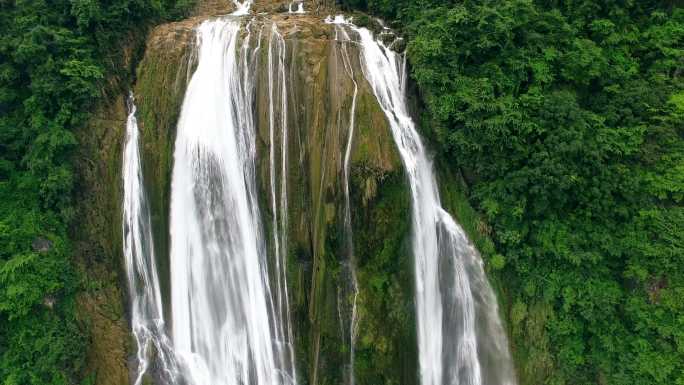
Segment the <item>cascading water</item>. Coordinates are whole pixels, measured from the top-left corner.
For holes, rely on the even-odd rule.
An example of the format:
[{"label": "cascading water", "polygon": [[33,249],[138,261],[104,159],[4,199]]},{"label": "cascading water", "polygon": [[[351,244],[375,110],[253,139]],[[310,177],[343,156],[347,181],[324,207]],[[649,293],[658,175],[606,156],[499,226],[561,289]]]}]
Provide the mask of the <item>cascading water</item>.
[{"label": "cascading water", "polygon": [[507,338],[500,323],[496,298],[487,280],[481,259],[461,228],[441,206],[437,185],[432,169],[432,165],[409,113],[405,96],[405,65],[401,57],[376,40],[368,30],[348,25],[360,36],[361,58],[363,72],[388,120],[410,183],[412,198],[412,231],[415,269],[420,375],[421,385],[514,385],[516,381],[508,349]]},{"label": "cascading water", "polygon": [[[303,14],[305,13],[303,1],[301,0],[294,0],[296,1],[291,1],[288,5],[288,13],[293,14]],[[297,8],[295,11],[294,8],[295,4]]]},{"label": "cascading water", "polygon": [[131,328],[137,344],[137,355],[138,366],[134,381],[134,385],[140,385],[145,374],[151,366],[151,350],[155,349],[160,368],[159,375],[169,384],[176,383],[178,371],[169,339],[166,335],[159,281],[157,273],[149,209],[144,191],[139,148],[139,132],[133,95],[129,97],[129,114],[126,127],[126,140],[123,157],[123,176],[124,190],[123,213],[123,248],[131,301]]},{"label": "cascading water", "polygon": [[[285,321],[278,324],[280,328],[276,330],[278,340],[283,342],[286,350],[285,354],[289,357],[289,367],[296,379],[294,360],[293,339],[289,308],[289,299],[286,266],[286,259],[288,252],[288,209],[287,200],[288,188],[287,184],[288,154],[288,129],[287,112],[288,106],[287,99],[288,93],[286,82],[285,55],[286,47],[285,42],[276,25],[272,24],[268,53],[269,128],[270,148],[270,176],[273,242],[275,258],[277,291],[276,289],[275,310],[278,318]],[[277,150],[275,145],[278,125],[280,128],[280,171],[276,167]],[[278,195],[276,184],[278,170],[280,174],[280,190]]]},{"label": "cascading water", "polygon": [[295,384],[292,367],[286,361],[284,342],[278,340],[279,330],[286,330],[274,309],[269,282],[267,262],[255,187],[255,168],[254,81],[252,68],[257,57],[246,42],[238,53],[237,44],[240,33],[240,20],[230,17],[206,21],[197,29],[198,55],[197,67],[187,88],[177,129],[171,192],[171,262],[173,337],[174,348],[181,365],[185,380],[192,384],[230,385],[237,384]]},{"label": "cascading water", "polygon": [[236,8],[232,15],[237,16],[247,15],[251,6],[253,1],[251,0],[246,0],[242,2],[241,2],[237,0],[233,0],[233,2]]}]

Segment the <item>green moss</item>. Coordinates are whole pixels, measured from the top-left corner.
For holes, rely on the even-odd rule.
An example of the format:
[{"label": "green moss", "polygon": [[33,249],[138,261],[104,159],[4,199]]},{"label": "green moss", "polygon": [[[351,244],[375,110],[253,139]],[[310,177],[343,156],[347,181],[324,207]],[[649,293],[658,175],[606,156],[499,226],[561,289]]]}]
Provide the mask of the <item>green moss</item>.
[{"label": "green moss", "polygon": [[515,345],[514,354],[516,360],[520,382],[526,384],[535,384],[544,383],[550,377],[555,367],[548,334],[545,328],[553,313],[550,305],[539,302],[529,307],[525,306],[523,302],[517,300],[512,310],[513,340]]},{"label": "green moss", "polygon": [[81,374],[97,384],[124,383],[128,377],[128,371],[123,363],[128,351],[126,336],[128,332],[124,316],[125,286],[122,274],[122,222],[121,207],[123,186],[121,176],[121,159],[125,134],[126,109],[124,96],[118,96],[101,105],[94,111],[90,120],[75,133],[79,143],[74,161],[77,175],[76,203],[77,217],[71,232],[75,253],[74,260],[81,271],[81,292],[77,299],[77,319],[89,341],[85,368]]},{"label": "green moss", "polygon": [[393,170],[400,169],[402,165],[397,151],[385,116],[372,92],[368,87],[366,83],[361,83],[359,87],[359,94],[357,102],[356,117],[356,137],[352,159],[353,164],[369,164],[379,169],[386,170]]},{"label": "green moss", "polygon": [[[411,384],[417,381],[417,355],[415,315],[413,296],[414,291],[412,254],[410,244],[410,193],[403,171],[382,174],[364,165],[356,165],[353,175],[352,197],[354,240],[359,288],[358,309],[358,333],[356,347],[355,367],[356,381],[360,384]],[[370,201],[363,191],[370,178],[377,183],[377,193]]]}]

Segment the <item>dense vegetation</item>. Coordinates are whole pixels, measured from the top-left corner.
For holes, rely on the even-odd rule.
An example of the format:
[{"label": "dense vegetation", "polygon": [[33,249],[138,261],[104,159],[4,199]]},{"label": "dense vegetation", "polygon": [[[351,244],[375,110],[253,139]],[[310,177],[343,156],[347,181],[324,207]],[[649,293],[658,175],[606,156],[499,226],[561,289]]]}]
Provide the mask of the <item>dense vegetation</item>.
[{"label": "dense vegetation", "polygon": [[0,5],[0,379],[1,385],[48,384],[68,384],[77,382],[84,362],[85,342],[82,326],[77,323],[74,308],[75,295],[81,290],[80,275],[74,263],[67,231],[74,216],[74,205],[71,198],[74,179],[72,152],[77,144],[72,131],[87,119],[89,109],[103,94],[116,68],[121,72],[122,46],[130,42],[130,30],[142,31],[150,22],[178,15],[188,7],[188,0],[114,0],[106,1],[84,0],[1,0]]},{"label": "dense vegetation", "polygon": [[469,199],[484,215],[498,254],[491,260],[500,267],[508,300],[514,348],[521,378],[528,384],[684,384],[684,132],[684,11],[675,1],[511,0],[422,1],[404,0],[346,0],[347,6],[368,11],[397,22],[409,39],[408,52],[413,74],[426,108],[423,124],[424,135],[433,139],[439,161],[460,172],[469,185]]}]

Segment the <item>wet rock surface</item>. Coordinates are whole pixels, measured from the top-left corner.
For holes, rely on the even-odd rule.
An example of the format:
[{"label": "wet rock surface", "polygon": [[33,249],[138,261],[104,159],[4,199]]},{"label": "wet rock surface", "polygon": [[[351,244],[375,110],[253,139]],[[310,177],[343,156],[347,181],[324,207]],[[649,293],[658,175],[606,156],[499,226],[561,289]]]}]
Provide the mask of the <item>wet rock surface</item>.
[{"label": "wet rock surface", "polygon": [[40,253],[45,253],[49,252],[53,245],[52,241],[49,240],[45,238],[39,237],[37,237],[37,238],[33,240],[32,245],[33,250]]}]

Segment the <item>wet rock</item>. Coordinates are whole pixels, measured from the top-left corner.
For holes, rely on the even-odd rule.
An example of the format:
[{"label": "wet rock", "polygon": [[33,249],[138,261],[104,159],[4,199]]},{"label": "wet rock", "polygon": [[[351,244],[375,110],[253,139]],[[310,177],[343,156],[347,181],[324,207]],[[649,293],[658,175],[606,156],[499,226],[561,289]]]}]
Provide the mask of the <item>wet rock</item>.
[{"label": "wet rock", "polygon": [[56,302],[56,301],[55,297],[49,295],[43,298],[43,305],[52,310],[53,309]]},{"label": "wet rock", "polygon": [[37,237],[37,238],[33,240],[32,245],[33,250],[40,253],[45,253],[49,252],[53,245],[52,241],[42,237]]},{"label": "wet rock", "polygon": [[397,52],[402,53],[406,50],[407,45],[406,40],[402,38],[397,38],[392,44],[390,48]]},{"label": "wet rock", "polygon": [[384,44],[388,46],[391,45],[394,40],[396,40],[396,35],[395,37],[394,33],[388,32],[383,32],[378,35],[378,37]]}]

